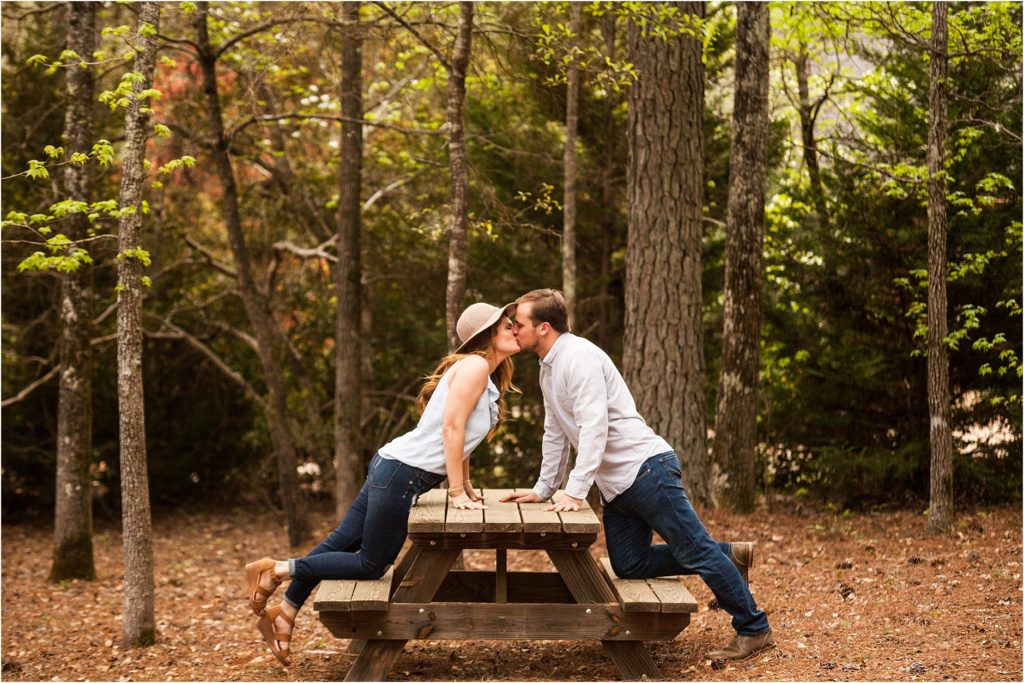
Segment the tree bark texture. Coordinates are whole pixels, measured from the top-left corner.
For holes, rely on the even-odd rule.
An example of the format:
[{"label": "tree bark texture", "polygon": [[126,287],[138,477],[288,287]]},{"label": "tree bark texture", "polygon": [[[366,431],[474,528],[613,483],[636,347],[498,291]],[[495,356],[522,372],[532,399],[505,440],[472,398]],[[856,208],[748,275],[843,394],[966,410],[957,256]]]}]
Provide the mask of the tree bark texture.
[{"label": "tree bark texture", "polygon": [[571,37],[569,41],[570,58],[567,74],[566,105],[566,140],[564,154],[564,182],[562,254],[563,292],[568,309],[570,326],[574,326],[576,314],[576,286],[577,278],[576,255],[576,199],[577,165],[576,145],[577,141],[580,69],[576,57],[581,29],[581,12],[579,4],[573,3],[569,7]]},{"label": "tree bark texture", "polygon": [[714,432],[713,460],[721,467],[726,477],[722,493],[726,502],[735,512],[753,512],[755,498],[755,462],[758,379],[759,375],[762,273],[761,257],[763,240],[769,122],[769,7],[764,1],[737,4],[735,82],[727,225],[724,294],[723,354]]},{"label": "tree bark texture", "polygon": [[446,315],[449,347],[452,351],[460,345],[456,330],[456,324],[464,303],[467,273],[468,227],[468,180],[464,124],[465,82],[471,50],[473,9],[473,2],[459,2],[460,13],[456,37],[448,74],[447,91],[447,121],[449,132],[449,148],[451,183],[450,238],[446,300]]},{"label": "tree bark texture", "polygon": [[932,25],[927,162],[928,168],[928,364],[928,400],[930,419],[930,440],[931,450],[929,527],[933,532],[948,533],[953,527],[953,447],[949,420],[950,400],[946,338],[948,332],[946,279],[947,263],[946,251],[947,235],[946,185],[944,176],[945,142],[947,131],[947,72],[948,6],[937,2],[932,5]]},{"label": "tree bark texture", "polygon": [[[603,102],[604,131],[605,135],[602,153],[601,193],[602,205],[607,208],[602,213],[601,286],[602,290],[598,299],[598,328],[600,332],[598,336],[602,349],[610,346],[610,329],[611,314],[609,302],[615,297],[611,290],[612,268],[611,260],[616,238],[616,216],[612,208],[615,204],[614,178],[618,170],[616,166],[616,154],[617,140],[614,114],[615,102],[610,91]],[[616,47],[616,12],[606,12],[601,19],[601,28],[604,45],[604,53],[609,62],[614,62]]]},{"label": "tree bark texture", "polygon": [[798,109],[804,162],[808,172],[814,206],[821,227],[829,225],[829,216],[820,172],[814,131],[818,112],[825,99],[824,96],[812,105],[810,100],[809,85],[809,55],[802,47],[793,61],[797,78],[799,105]]},{"label": "tree bark texture", "polygon": [[117,334],[120,467],[122,498],[125,606],[123,624],[123,646],[132,647],[146,646],[155,643],[154,590],[153,558],[144,414],[142,290],[143,262],[130,251],[141,248],[141,205],[146,177],[144,163],[150,116],[143,108],[149,101],[136,99],[135,94],[151,87],[157,48],[156,36],[144,37],[142,27],[147,24],[155,30],[159,28],[159,5],[155,1],[138,4],[138,33],[135,39],[142,49],[135,56],[134,71],[142,75],[141,82],[134,83],[125,122],[124,165],[119,197],[120,207],[134,207],[135,211],[119,220]]},{"label": "tree bark texture", "polygon": [[[624,373],[642,415],[681,455],[691,496],[705,504],[713,504],[706,439],[702,313],[701,242],[702,237],[704,72],[701,39],[679,32],[666,38],[644,35],[643,28],[631,22],[628,36],[630,59],[639,75],[629,94],[627,196],[629,210],[625,298]],[[704,3],[675,3],[680,13],[704,16]]]},{"label": "tree bark texture", "polygon": [[[57,582],[74,578],[95,580],[92,536],[92,493],[89,471],[92,441],[92,367],[91,338],[92,268],[82,263],[77,270],[62,275],[60,306],[60,374],[58,408],[54,541],[50,580]],[[65,119],[65,142],[69,156],[75,152],[89,153],[92,143],[92,121],[95,102],[93,70],[69,64],[67,74],[67,101]],[[96,2],[81,2],[68,5],[67,47],[88,60],[96,48]],[[64,186],[67,198],[79,201],[89,201],[87,169],[82,165],[70,164],[65,167]],[[84,213],[68,216],[66,234],[72,241],[87,238],[89,223]]]},{"label": "tree bark texture", "polygon": [[196,16],[198,59],[202,73],[208,127],[212,142],[211,154],[221,190],[221,205],[238,282],[239,294],[257,342],[257,351],[269,395],[267,417],[271,441],[277,458],[280,493],[287,519],[289,544],[293,547],[300,545],[306,538],[309,530],[305,511],[300,503],[300,495],[295,447],[289,424],[286,385],[275,342],[274,319],[267,300],[259,290],[253,277],[251,262],[242,227],[237,188],[224,129],[216,72],[217,54],[209,39],[207,23],[208,4],[198,2]]},{"label": "tree bark texture", "polygon": [[342,133],[337,251],[338,262],[334,269],[337,303],[335,346],[336,356],[335,411],[334,435],[335,439],[334,465],[336,482],[336,506],[339,519],[343,516],[357,496],[362,482],[360,471],[362,462],[360,430],[361,412],[362,327],[361,246],[361,195],[362,125],[356,121],[362,118],[361,75],[362,60],[358,1],[342,4],[342,15],[345,26],[341,44],[341,80],[340,95],[343,120]]}]

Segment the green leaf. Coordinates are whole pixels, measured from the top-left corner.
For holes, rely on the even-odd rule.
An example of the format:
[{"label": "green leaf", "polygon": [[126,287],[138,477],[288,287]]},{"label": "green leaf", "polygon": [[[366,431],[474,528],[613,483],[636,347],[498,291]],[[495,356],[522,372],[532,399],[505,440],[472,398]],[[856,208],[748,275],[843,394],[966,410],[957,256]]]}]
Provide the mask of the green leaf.
[{"label": "green leaf", "polygon": [[32,66],[44,66],[48,63],[49,59],[48,57],[42,54],[37,54],[30,57],[27,61],[27,63]]},{"label": "green leaf", "polygon": [[140,261],[143,265],[148,267],[151,263],[151,257],[149,252],[141,247],[129,249],[123,251],[118,254],[117,259],[134,259]]},{"label": "green leaf", "polygon": [[49,173],[43,162],[36,160],[29,160],[29,168],[26,173],[27,177],[35,179],[45,179],[49,178]]},{"label": "green leaf", "polygon": [[102,139],[92,146],[91,155],[95,157],[102,167],[110,166],[114,159],[114,149],[111,143],[107,139]]},{"label": "green leaf", "polygon": [[155,27],[151,24],[147,22],[142,22],[139,28],[138,33],[142,36],[148,38],[152,38],[157,35],[157,31]]}]

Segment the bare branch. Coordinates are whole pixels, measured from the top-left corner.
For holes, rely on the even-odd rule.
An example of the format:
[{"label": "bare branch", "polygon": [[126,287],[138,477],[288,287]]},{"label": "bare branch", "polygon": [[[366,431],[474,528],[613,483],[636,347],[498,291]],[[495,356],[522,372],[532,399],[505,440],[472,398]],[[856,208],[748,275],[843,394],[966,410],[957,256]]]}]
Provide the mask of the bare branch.
[{"label": "bare branch", "polygon": [[[918,185],[926,183],[926,179],[918,179],[895,175],[882,168],[851,160],[838,155],[832,154],[821,149],[817,149],[818,153],[830,159],[873,172],[895,181],[912,185]],[[798,144],[797,147],[803,148],[803,145]]]},{"label": "bare branch", "polygon": [[65,6],[64,3],[54,2],[44,3],[44,5],[27,11],[19,15],[3,13],[3,18],[8,20],[19,21],[23,20],[30,16],[38,14],[45,14],[57,9],[60,9]]},{"label": "bare branch", "polygon": [[[337,257],[323,250],[323,245],[312,248],[303,248],[286,240],[276,242],[272,245],[275,251],[291,253],[305,259],[310,259],[314,258],[325,259],[333,263],[337,263]],[[333,237],[329,242],[336,241]]]},{"label": "bare branch", "polygon": [[197,338],[171,322],[156,315],[146,313],[146,317],[158,322],[169,331],[146,331],[146,336],[152,338],[177,339],[185,341],[205,357],[226,376],[241,387],[245,392],[247,396],[265,410],[267,409],[266,401],[242,375],[232,368],[207,345]]},{"label": "bare branch", "polygon": [[178,44],[187,45],[195,50],[195,54],[199,54],[199,46],[193,41],[186,39],[171,38],[171,37],[158,33],[157,38],[164,41],[164,42],[177,45]]},{"label": "bare branch", "polygon": [[411,25],[383,2],[374,2],[374,3],[409,31],[418,40],[434,54],[447,71],[451,71],[451,66],[449,62],[435,45],[429,41]]},{"label": "bare branch", "polygon": [[230,277],[237,278],[235,271],[222,263],[206,248],[191,238],[190,236],[186,235],[185,238],[186,243],[205,257],[209,264],[217,270]]},{"label": "bare branch", "polygon": [[256,123],[290,119],[309,120],[323,120],[341,122],[353,122],[365,125],[392,130],[406,134],[439,135],[443,133],[444,129],[428,129],[408,128],[386,123],[363,119],[358,119],[336,115],[286,113],[272,115],[252,116],[235,126],[226,136],[227,140],[231,141],[235,135],[245,128]]},{"label": "bare branch", "polygon": [[242,341],[253,350],[258,352],[258,343],[253,336],[240,329],[219,320],[209,321],[211,325],[219,329],[235,336]]},{"label": "bare branch", "polygon": [[218,59],[228,50],[238,43],[256,34],[279,25],[283,25],[305,21],[312,21],[321,22],[324,20],[308,17],[294,17],[290,18],[278,19],[260,24],[231,38],[216,49],[213,55],[214,62]]},{"label": "bare branch", "polygon": [[47,382],[59,373],[62,366],[58,363],[45,375],[24,388],[16,395],[0,402],[0,407],[6,407],[25,399],[28,396],[37,388]]},{"label": "bare branch", "polygon": [[398,188],[414,179],[425,171],[425,168],[422,168],[403,178],[398,179],[374,192],[363,204],[362,210],[366,211],[370,208],[381,198],[390,192]]}]

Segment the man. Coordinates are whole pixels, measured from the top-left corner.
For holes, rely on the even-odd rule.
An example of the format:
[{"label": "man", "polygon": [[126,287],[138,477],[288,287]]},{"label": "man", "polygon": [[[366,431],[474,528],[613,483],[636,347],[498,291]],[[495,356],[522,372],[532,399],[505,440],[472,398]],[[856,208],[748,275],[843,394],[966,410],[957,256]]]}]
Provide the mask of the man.
[{"label": "man", "polygon": [[[565,486],[565,495],[546,509],[557,511],[578,510],[592,484],[596,483],[605,502],[603,519],[611,566],[621,578],[644,578],[697,573],[715,594],[720,606],[730,614],[737,634],[726,647],[708,653],[707,657],[734,660],[744,659],[775,645],[766,614],[756,606],[739,568],[752,564],[752,544],[718,543],[711,538],[682,489],[680,461],[669,445],[650,428],[636,410],[634,400],[610,358],[594,344],[569,332],[567,308],[560,291],[540,288],[517,299],[515,335],[522,350],[536,353],[540,359],[540,383],[544,397],[545,415],[541,471],[533,491],[506,495],[501,502],[537,502],[548,500],[563,481],[571,444],[577,450],[577,460]],[[657,531],[666,544],[652,544],[653,531]]]}]

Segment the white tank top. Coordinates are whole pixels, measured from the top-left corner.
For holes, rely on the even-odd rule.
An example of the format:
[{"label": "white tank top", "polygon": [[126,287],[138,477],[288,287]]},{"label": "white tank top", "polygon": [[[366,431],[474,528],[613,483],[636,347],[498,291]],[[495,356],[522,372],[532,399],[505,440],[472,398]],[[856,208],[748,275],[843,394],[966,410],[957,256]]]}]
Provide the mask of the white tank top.
[{"label": "white tank top", "polygon": [[[442,431],[444,411],[448,395],[451,367],[442,377],[429,400],[415,429],[394,439],[378,450],[382,457],[395,460],[437,474],[446,475],[446,469]],[[497,401],[500,393],[489,376],[487,386],[468,418],[465,429],[464,450],[463,456],[464,460],[498,422]]]}]

